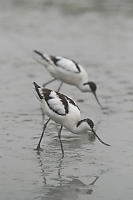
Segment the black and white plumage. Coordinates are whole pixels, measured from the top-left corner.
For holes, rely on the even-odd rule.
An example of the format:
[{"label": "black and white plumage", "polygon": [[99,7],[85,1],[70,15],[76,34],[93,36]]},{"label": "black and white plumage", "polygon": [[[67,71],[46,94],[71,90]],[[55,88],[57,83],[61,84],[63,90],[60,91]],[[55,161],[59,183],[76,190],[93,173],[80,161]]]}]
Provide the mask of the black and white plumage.
[{"label": "black and white plumage", "polygon": [[97,137],[99,141],[105,145],[109,146],[111,146],[101,140],[94,130],[94,124],[92,120],[90,119],[82,119],[81,121],[80,110],[79,108],[73,100],[65,95],[46,88],[41,87],[34,82],[34,86],[36,93],[37,98],[39,99],[42,105],[44,112],[49,118],[47,122],[44,125],[43,131],[37,147],[37,150],[41,149],[40,148],[41,141],[43,137],[44,131],[49,121],[52,120],[61,125],[60,132],[59,130],[58,136],[60,141],[62,153],[62,157],[64,156],[64,152],[63,147],[61,140],[61,132],[63,127],[64,127],[71,132],[77,134],[83,131],[90,131]]},{"label": "black and white plumage", "polygon": [[[96,94],[97,87],[95,83],[90,81],[87,80],[89,80],[88,75],[84,68],[79,64],[73,60],[66,58],[58,56],[46,55],[36,50],[33,52],[35,52],[37,56],[36,59],[39,63],[43,64],[45,67],[54,78],[54,79],[51,80],[44,84],[44,87],[48,84],[56,80],[60,80],[63,84],[65,81],[65,83],[76,86],[77,87],[83,92],[92,92],[98,104],[101,106]],[[57,91],[62,87],[60,86]]]}]

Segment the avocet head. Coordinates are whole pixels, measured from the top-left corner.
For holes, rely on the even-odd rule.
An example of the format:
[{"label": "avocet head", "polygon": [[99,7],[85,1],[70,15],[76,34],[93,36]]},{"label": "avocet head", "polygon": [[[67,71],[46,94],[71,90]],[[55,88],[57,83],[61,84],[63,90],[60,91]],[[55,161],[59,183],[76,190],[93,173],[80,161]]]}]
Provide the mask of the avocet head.
[{"label": "avocet head", "polygon": [[96,133],[94,129],[94,123],[91,119],[87,118],[88,119],[84,119],[78,122],[77,126],[79,126],[83,123],[87,123],[88,127],[89,125],[88,130],[90,131],[94,134],[95,138],[96,136],[98,140],[103,144],[107,146],[111,146],[110,145],[106,143],[102,140],[101,139]]},{"label": "avocet head", "polygon": [[105,146],[110,146],[110,145],[106,143],[102,140],[101,139],[96,133],[94,129],[94,124],[92,120],[91,119],[87,119],[87,122],[92,132],[102,144],[107,145]]},{"label": "avocet head", "polygon": [[[94,128],[94,123],[91,119],[87,118],[87,119],[80,120],[77,125],[78,128],[82,123],[83,125],[83,129],[85,126],[85,130],[92,131]],[[86,127],[86,125],[87,125],[87,126]],[[88,125],[89,125],[89,126],[88,127]]]},{"label": "avocet head", "polygon": [[88,91],[93,93],[94,96],[98,104],[102,107],[102,106],[99,101],[96,93],[97,87],[97,85],[93,82],[87,82],[82,84],[85,86],[88,86],[89,87]]}]

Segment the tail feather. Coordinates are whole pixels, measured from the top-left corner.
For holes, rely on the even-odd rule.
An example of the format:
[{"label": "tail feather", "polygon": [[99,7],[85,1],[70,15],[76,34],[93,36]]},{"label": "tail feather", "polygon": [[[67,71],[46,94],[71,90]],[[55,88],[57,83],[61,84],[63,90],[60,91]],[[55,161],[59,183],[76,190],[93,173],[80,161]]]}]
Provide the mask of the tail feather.
[{"label": "tail feather", "polygon": [[43,98],[39,90],[39,88],[42,88],[35,82],[33,82],[35,89],[40,99],[44,99]]},{"label": "tail feather", "polygon": [[47,62],[50,62],[51,60],[49,56],[40,52],[36,50],[34,50],[34,54],[35,53],[41,57],[41,58]]}]

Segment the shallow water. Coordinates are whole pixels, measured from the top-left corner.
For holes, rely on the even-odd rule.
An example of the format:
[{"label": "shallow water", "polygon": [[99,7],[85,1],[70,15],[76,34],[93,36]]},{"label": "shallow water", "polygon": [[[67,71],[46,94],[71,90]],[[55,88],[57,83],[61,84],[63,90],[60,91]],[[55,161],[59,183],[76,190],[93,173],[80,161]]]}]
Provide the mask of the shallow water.
[{"label": "shallow water", "polygon": [[[66,1],[57,0],[33,1],[11,0],[10,1],[0,0],[0,24],[1,28],[0,41],[1,46],[0,51],[0,121],[1,121],[0,132],[0,199],[5,200],[13,199],[16,200],[31,200],[35,199],[39,200],[48,199],[61,200],[74,199],[86,200],[90,199],[97,200],[102,200],[106,199],[111,200],[126,199],[131,200],[133,196],[133,175],[132,171],[133,161],[133,106],[133,71],[132,67],[133,63],[133,5],[131,1],[123,0],[83,0],[78,2],[75,0]],[[32,82],[35,81],[41,84],[49,80],[50,76],[43,67],[35,62],[33,56],[33,49],[41,50],[47,53],[69,57],[82,63],[86,68],[90,76],[90,80],[94,80],[98,85],[98,96],[105,109],[101,111],[91,94],[84,94],[74,87],[66,85],[62,88],[62,92],[72,97],[76,100],[83,99],[84,102],[78,102],[84,117],[91,117],[95,122],[97,132],[102,139],[111,144],[111,147],[107,147],[101,144],[97,141],[90,141],[88,135],[82,135],[76,136],[64,130],[62,136],[65,153],[65,158],[61,161],[61,154],[59,142],[57,136],[58,126],[52,122],[46,130],[46,136],[42,144],[44,151],[39,154],[33,150],[36,146],[41,132],[42,120],[38,102],[32,92]],[[55,84],[51,84],[50,88],[57,88],[58,82]]]}]

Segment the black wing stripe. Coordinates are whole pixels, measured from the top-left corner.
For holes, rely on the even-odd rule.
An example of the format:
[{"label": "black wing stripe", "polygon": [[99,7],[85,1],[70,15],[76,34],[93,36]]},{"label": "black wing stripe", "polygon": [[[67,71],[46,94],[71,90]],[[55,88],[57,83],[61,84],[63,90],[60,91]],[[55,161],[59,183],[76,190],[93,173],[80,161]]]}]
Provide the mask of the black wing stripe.
[{"label": "black wing stripe", "polygon": [[67,114],[69,110],[68,107],[69,106],[67,101],[64,95],[60,93],[57,93],[57,94],[61,101],[64,106],[65,112]]},{"label": "black wing stripe", "polygon": [[[58,62],[59,60],[60,62],[60,58],[58,58],[54,56],[51,55],[50,57],[53,62],[57,67],[61,67],[68,71],[72,71],[68,69],[67,69],[64,67],[59,65]],[[73,60],[71,60],[75,65],[77,69],[77,72],[74,73],[80,73],[81,71],[79,66],[78,63]]]},{"label": "black wing stripe", "polygon": [[80,73],[81,71],[79,66],[78,63],[73,60],[72,61],[75,65],[77,68],[78,72],[75,73]]},{"label": "black wing stripe", "polygon": [[50,95],[52,91],[48,89],[44,88],[42,90],[44,98],[48,106],[51,110],[59,115],[60,115],[64,116],[68,114],[69,110],[69,103],[73,105],[79,109],[77,110],[81,110],[79,108],[74,101],[70,98],[60,93],[56,92],[56,94],[59,99],[62,103],[62,106],[64,106],[64,111],[66,112],[62,113],[58,112],[58,110],[56,110],[50,105],[49,100],[54,98],[50,96]]},{"label": "black wing stripe", "polygon": [[45,91],[44,98],[48,106],[51,110],[59,115],[65,116],[68,112],[68,104],[67,100],[66,100],[64,95],[59,93],[56,93],[63,105],[65,110],[65,111],[64,115],[63,113],[59,113],[58,110],[53,109],[53,107],[51,107],[50,103],[48,101],[51,99],[53,99],[53,97],[50,97],[51,90],[46,89],[48,90],[46,90],[45,88],[46,93]]},{"label": "black wing stripe", "polygon": [[80,109],[79,108],[74,101],[70,98],[66,96],[65,96],[69,102],[70,103],[78,108],[79,111]]}]

